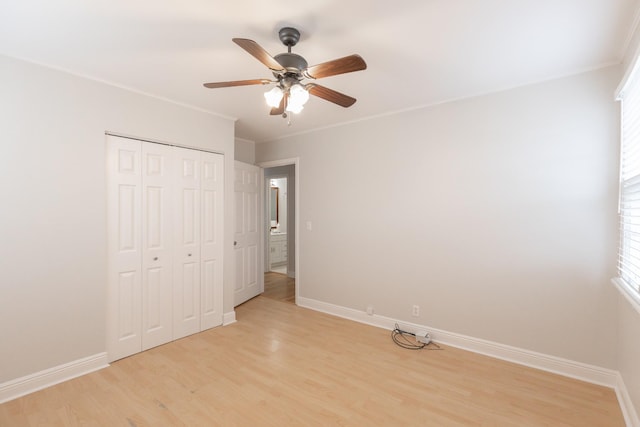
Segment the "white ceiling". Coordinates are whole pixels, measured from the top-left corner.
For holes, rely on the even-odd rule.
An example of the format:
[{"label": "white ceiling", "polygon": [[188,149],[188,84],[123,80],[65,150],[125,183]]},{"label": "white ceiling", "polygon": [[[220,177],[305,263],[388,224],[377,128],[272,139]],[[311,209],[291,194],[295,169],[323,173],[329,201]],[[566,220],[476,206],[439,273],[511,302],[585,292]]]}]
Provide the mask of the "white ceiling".
[{"label": "white ceiling", "polygon": [[[254,1],[242,0],[4,0],[0,1],[0,53],[41,63],[236,119],[236,136],[258,142],[373,116],[514,87],[621,62],[638,9],[639,0],[407,0],[400,2],[373,0]],[[322,79],[318,83],[359,99],[348,110],[312,96],[302,113],[294,116],[290,127],[280,116],[270,116],[262,94],[267,87],[253,86],[206,90],[201,83],[208,82],[272,77],[267,68],[231,41],[231,37],[252,38],[273,55],[285,51],[276,34],[282,26],[295,26],[303,35],[293,51],[303,56],[312,65],[358,52],[367,61],[368,70]]]}]

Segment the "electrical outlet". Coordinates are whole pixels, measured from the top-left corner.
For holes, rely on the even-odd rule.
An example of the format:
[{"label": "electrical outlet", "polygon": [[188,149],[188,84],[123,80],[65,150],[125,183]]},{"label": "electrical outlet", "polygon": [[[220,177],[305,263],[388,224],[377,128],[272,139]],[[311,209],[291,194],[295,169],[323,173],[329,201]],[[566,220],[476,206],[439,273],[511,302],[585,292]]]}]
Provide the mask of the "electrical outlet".
[{"label": "electrical outlet", "polygon": [[420,314],[420,307],[417,305],[413,305],[412,310],[412,316],[414,317],[418,317]]},{"label": "electrical outlet", "polygon": [[372,316],[374,314],[374,310],[373,306],[367,306],[366,311],[367,315]]}]

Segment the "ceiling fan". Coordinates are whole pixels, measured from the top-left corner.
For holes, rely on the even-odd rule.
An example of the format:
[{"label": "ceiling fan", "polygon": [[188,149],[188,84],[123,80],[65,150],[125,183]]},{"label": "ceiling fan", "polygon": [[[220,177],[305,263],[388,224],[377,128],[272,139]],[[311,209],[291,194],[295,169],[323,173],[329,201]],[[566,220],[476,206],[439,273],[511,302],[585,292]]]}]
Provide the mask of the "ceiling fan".
[{"label": "ceiling fan", "polygon": [[253,40],[240,38],[232,38],[234,42],[270,69],[276,80],[258,79],[208,83],[203,84],[207,88],[217,88],[252,85],[265,85],[275,83],[275,87],[264,94],[267,103],[271,108],[270,115],[281,115],[286,118],[288,112],[299,113],[308,99],[310,94],[346,108],[354,104],[356,99],[347,95],[317,84],[313,82],[303,83],[304,79],[317,79],[366,69],[366,63],[360,56],[355,54],[309,67],[307,61],[301,56],[291,52],[291,48],[297,44],[300,38],[300,33],[297,29],[290,27],[284,27],[279,30],[279,39],[288,48],[287,52],[272,56]]}]

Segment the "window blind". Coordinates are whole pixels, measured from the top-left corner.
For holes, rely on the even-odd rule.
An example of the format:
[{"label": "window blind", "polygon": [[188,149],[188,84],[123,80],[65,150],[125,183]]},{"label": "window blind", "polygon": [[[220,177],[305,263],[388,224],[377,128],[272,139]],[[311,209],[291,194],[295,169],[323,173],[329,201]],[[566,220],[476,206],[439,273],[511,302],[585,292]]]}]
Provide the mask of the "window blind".
[{"label": "window blind", "polygon": [[618,267],[620,278],[631,288],[636,292],[640,293],[640,77],[640,73],[634,72],[626,82],[618,97],[621,101],[622,107],[622,121],[621,132],[622,136],[621,149],[620,186],[619,214],[620,218],[620,243]]}]

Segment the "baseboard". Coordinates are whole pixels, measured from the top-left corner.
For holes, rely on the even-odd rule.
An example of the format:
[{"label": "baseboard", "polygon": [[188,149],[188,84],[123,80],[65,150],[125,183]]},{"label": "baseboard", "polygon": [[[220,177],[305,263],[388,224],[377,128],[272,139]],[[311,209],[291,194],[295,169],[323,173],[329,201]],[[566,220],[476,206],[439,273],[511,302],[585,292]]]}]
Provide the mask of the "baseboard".
[{"label": "baseboard", "polygon": [[235,323],[236,321],[235,311],[230,311],[232,312],[224,313],[223,316],[223,326],[226,326]]},{"label": "baseboard", "polygon": [[640,427],[640,420],[620,373],[616,371],[514,347],[432,328],[427,326],[398,320],[378,315],[367,315],[366,312],[344,307],[307,298],[299,297],[296,301],[297,305],[307,308],[355,321],[384,329],[391,330],[398,324],[403,329],[410,332],[423,331],[428,331],[436,342],[545,371],[612,388],[615,390],[627,427]]},{"label": "baseboard", "polygon": [[12,380],[0,384],[0,404],[34,392],[59,383],[72,379],[109,366],[106,353],[98,353],[98,354],[77,360]]},{"label": "baseboard", "polygon": [[554,373],[592,383],[617,389],[619,385],[619,373],[616,371],[514,347],[489,341],[436,329],[423,325],[398,320],[378,315],[367,315],[366,312],[327,303],[316,300],[301,297],[296,300],[297,305],[385,329],[392,330],[397,323],[402,329],[412,332],[427,330],[431,335],[433,340],[440,343],[522,365]]},{"label": "baseboard", "polygon": [[626,426],[631,427],[640,427],[640,418],[639,418],[627,389],[627,388],[621,375],[618,372],[617,379],[617,385],[615,388],[617,397],[623,414],[626,422]]},{"label": "baseboard", "polygon": [[[378,315],[367,315],[366,312],[344,307],[307,298],[299,297],[296,304],[300,306],[384,329],[392,330],[397,324],[407,331],[427,330],[435,341],[444,344],[485,355],[577,379],[613,388],[616,393],[627,427],[640,427],[640,421],[623,379],[619,372],[505,345],[436,329],[421,325],[402,321]],[[109,366],[106,352],[94,355],[48,369],[0,384],[0,404],[59,383],[84,375]],[[228,325],[236,322],[235,311],[223,314],[223,325]]]}]

